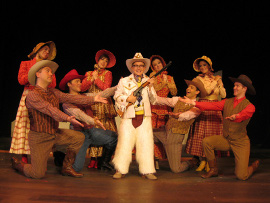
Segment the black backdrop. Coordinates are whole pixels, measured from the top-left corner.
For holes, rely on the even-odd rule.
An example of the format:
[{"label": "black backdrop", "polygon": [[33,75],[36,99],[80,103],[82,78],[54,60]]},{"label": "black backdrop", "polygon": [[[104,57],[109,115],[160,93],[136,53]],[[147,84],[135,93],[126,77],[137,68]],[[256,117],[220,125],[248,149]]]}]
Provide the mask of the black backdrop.
[{"label": "black backdrop", "polygon": [[269,86],[267,73],[269,52],[269,20],[267,4],[263,4],[258,1],[245,0],[233,1],[217,1],[213,0],[189,1],[124,1],[114,0],[92,1],[76,1],[72,0],[60,1],[24,1],[2,0],[1,11],[1,86],[2,94],[0,104],[2,118],[0,136],[10,136],[10,124],[15,118],[20,98],[24,88],[18,84],[17,78],[20,62],[27,59],[27,55],[31,52],[34,46],[38,43],[52,40],[56,43],[57,51],[56,61],[60,66],[56,74],[58,84],[68,71],[74,68],[81,74],[93,69],[95,53],[101,49],[107,49],[115,54],[117,61],[116,66],[111,69],[113,76],[113,85],[117,84],[121,76],[128,76],[129,72],[125,65],[125,60],[134,56],[135,52],[141,52],[145,58],[155,54],[161,55],[167,62],[171,60],[174,64],[168,69],[169,74],[174,76],[179,91],[178,95],[184,95],[186,87],[184,79],[193,79],[197,74],[192,68],[192,64],[195,59],[203,55],[209,56],[212,60],[215,71],[223,70],[223,81],[229,97],[233,96],[232,91],[233,85],[228,78],[230,76],[237,77],[242,73],[248,75],[252,80],[257,92],[256,96],[248,96],[251,102],[255,104],[256,111],[248,127],[248,132],[253,144],[268,146],[270,133],[269,106],[267,101]]}]

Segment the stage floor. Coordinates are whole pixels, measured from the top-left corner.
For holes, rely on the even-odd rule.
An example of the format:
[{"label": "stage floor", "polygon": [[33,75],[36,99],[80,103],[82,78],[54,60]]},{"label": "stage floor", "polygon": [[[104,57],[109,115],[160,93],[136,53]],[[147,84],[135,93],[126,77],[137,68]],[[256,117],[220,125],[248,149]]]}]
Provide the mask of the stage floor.
[{"label": "stage floor", "polygon": [[59,174],[59,170],[54,166],[52,157],[49,158],[47,172],[45,178],[38,180],[25,177],[14,171],[11,167],[10,159],[12,154],[2,152],[0,155],[0,179],[1,183],[0,190],[0,201],[3,202],[98,202],[195,202],[257,202],[270,202],[270,157],[262,153],[252,154],[251,161],[259,157],[262,161],[258,171],[247,181],[240,181],[235,178],[234,173],[234,158],[219,158],[218,163],[220,170],[220,176],[216,178],[204,179],[200,178],[201,172],[197,172],[193,170],[178,174],[172,173],[169,168],[168,162],[163,160],[159,162],[160,168],[157,172],[158,181],[152,181],[141,178],[138,172],[137,163],[133,161],[130,168],[130,172],[125,178],[118,180],[112,179],[113,173],[99,171],[94,169],[90,170],[85,167],[83,168],[84,178],[75,178],[63,176]]}]

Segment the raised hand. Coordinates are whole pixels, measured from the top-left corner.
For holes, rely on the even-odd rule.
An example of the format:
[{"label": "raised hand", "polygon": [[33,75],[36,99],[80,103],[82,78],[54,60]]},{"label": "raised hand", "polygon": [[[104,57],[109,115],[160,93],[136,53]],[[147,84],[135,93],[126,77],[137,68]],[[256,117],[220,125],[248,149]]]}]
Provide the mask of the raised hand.
[{"label": "raised hand", "polygon": [[196,104],[195,101],[192,100],[185,96],[183,97],[185,98],[179,97],[179,101],[183,102],[187,104],[195,105]]},{"label": "raised hand", "polygon": [[94,98],[94,102],[108,103],[107,99],[103,97],[100,96],[101,93],[97,94]]},{"label": "raised hand", "polygon": [[106,129],[102,122],[96,117],[94,119],[95,125],[97,125],[101,127],[102,129],[106,130]]},{"label": "raised hand", "polygon": [[237,114],[234,114],[230,116],[225,118],[226,119],[232,121],[234,121],[236,118]]}]

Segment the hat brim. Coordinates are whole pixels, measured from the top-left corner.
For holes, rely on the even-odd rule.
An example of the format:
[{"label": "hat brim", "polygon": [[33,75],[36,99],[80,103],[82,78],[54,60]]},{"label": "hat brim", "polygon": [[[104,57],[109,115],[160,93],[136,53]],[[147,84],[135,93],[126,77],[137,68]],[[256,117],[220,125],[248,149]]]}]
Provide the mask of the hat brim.
[{"label": "hat brim", "polygon": [[248,82],[245,80],[244,80],[237,78],[229,77],[229,78],[233,83],[238,82],[242,84],[247,87],[247,93],[251,95],[256,95],[256,91],[253,85]]},{"label": "hat brim", "polygon": [[126,65],[131,73],[134,73],[132,69],[132,64],[136,62],[142,62],[144,63],[146,68],[145,67],[144,74],[148,72],[150,65],[150,59],[146,58],[141,58],[137,59],[131,58],[133,59],[127,59],[126,61]]},{"label": "hat brim", "polygon": [[199,66],[199,61],[203,60],[204,61],[208,63],[209,65],[210,66],[210,70],[213,71],[214,71],[211,64],[210,65],[209,62],[207,60],[200,58],[198,58],[194,61],[193,66],[194,70],[197,72],[201,72]]},{"label": "hat brim", "polygon": [[34,64],[30,69],[28,73],[28,80],[31,85],[35,86],[36,80],[36,72],[37,72],[42,68],[46,67],[50,67],[52,71],[53,75],[55,73],[59,66],[58,64],[50,60],[44,60],[40,61]]},{"label": "hat brim", "polygon": [[64,91],[65,90],[67,89],[66,86],[67,88],[66,84],[71,81],[75,79],[79,79],[82,80],[87,76],[81,75],[69,75],[65,77],[60,81],[59,86],[59,88]]},{"label": "hat brim", "polygon": [[[199,89],[200,93],[199,96],[200,94],[200,98],[203,98],[207,96],[208,95],[203,83],[198,79],[194,78],[196,79],[193,79],[193,81],[189,80],[185,80],[186,83],[189,87],[189,85],[193,85]],[[197,81],[194,81],[195,80]]]},{"label": "hat brim", "polygon": [[95,60],[97,64],[100,57],[101,56],[104,54],[106,54],[109,58],[109,63],[108,63],[106,68],[110,68],[114,66],[116,63],[116,59],[113,53],[107,50],[103,49],[104,50],[100,50],[96,53]]},{"label": "hat brim", "polygon": [[56,46],[54,42],[53,41],[49,41],[45,43],[40,43],[36,50],[35,51],[33,50],[28,56],[28,58],[33,59],[36,53],[43,47],[47,45],[48,47],[49,45],[50,51],[49,55],[47,59],[48,60],[53,60],[56,56]]}]

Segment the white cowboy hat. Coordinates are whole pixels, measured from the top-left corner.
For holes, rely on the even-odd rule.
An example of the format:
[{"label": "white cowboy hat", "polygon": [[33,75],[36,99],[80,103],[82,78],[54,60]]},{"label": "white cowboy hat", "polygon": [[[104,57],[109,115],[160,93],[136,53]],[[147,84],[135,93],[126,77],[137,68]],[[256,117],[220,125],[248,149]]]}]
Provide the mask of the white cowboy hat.
[{"label": "white cowboy hat", "polygon": [[33,65],[30,69],[28,73],[28,80],[31,85],[35,86],[36,80],[36,72],[37,72],[42,68],[46,67],[50,67],[52,71],[53,75],[54,74],[59,66],[58,64],[52,61],[48,60],[42,60],[38,62]]},{"label": "white cowboy hat", "polygon": [[142,54],[138,52],[139,53],[136,53],[132,59],[128,59],[126,60],[126,64],[130,72],[133,73],[132,66],[133,63],[136,62],[142,62],[144,63],[146,68],[145,67],[144,73],[147,73],[149,69],[150,65],[150,59],[146,58],[143,58]]}]

